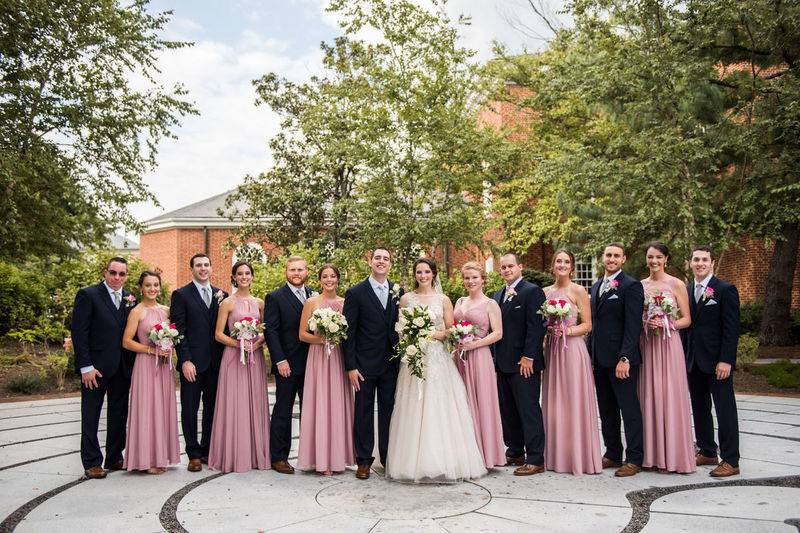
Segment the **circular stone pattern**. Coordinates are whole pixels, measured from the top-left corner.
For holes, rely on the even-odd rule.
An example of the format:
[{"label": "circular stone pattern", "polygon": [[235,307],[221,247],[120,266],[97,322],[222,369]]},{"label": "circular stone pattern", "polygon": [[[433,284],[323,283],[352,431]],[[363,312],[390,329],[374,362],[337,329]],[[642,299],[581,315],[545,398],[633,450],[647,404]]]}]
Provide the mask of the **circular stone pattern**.
[{"label": "circular stone pattern", "polygon": [[491,499],[490,493],[482,487],[470,482],[450,484],[409,484],[377,480],[368,482],[352,480],[324,488],[317,495],[317,502],[323,507],[332,511],[369,518],[399,519],[412,520],[441,518],[463,514],[476,510],[488,504]]}]

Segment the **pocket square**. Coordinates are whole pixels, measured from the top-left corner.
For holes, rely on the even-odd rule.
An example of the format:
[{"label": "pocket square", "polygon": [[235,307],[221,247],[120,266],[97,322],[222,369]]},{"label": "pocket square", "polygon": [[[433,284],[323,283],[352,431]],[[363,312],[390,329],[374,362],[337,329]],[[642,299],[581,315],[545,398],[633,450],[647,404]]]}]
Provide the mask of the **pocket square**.
[{"label": "pocket square", "polygon": [[514,309],[520,309],[521,307],[521,305],[517,305],[519,306],[515,306]]},{"label": "pocket square", "polygon": [[615,294],[611,296],[608,299],[608,300],[619,299],[619,296]]},{"label": "pocket square", "polygon": [[714,305],[718,305],[718,304],[715,300],[711,299],[710,299],[704,304],[707,306]]}]

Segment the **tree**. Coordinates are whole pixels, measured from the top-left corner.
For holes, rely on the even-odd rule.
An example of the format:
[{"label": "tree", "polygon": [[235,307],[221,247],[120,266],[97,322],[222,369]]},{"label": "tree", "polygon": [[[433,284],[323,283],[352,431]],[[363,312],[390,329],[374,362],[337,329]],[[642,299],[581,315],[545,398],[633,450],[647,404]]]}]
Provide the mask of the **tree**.
[{"label": "tree", "polygon": [[147,0],[136,0],[124,7],[116,0],[76,0],[68,3],[55,0],[6,0],[0,8],[0,209],[5,217],[0,231],[0,258],[17,261],[32,256],[75,254],[80,247],[104,243],[111,229],[118,226],[138,227],[126,206],[133,202],[158,200],[143,182],[144,173],[154,167],[157,144],[164,137],[168,137],[181,116],[197,112],[184,98],[187,92],[179,85],[167,90],[156,81],[158,55],[164,51],[187,46],[191,43],[164,40],[157,36],[169,19],[169,12],[153,15],[146,12]]},{"label": "tree", "polygon": [[[398,265],[407,265],[421,253],[449,241],[462,245],[481,243],[487,223],[483,200],[486,187],[500,176],[514,171],[520,148],[506,142],[492,130],[478,128],[477,115],[487,95],[477,64],[472,63],[473,52],[457,46],[457,29],[443,11],[444,1],[432,1],[432,11],[406,0],[333,0],[328,8],[339,16],[344,34],[330,44],[324,44],[326,75],[297,86],[270,74],[255,83],[261,100],[284,117],[283,132],[271,140],[276,166],[256,178],[248,178],[230,204],[244,199],[249,208],[234,213],[245,218],[244,238],[258,235],[283,245],[300,241],[317,243],[330,254],[337,250],[349,250],[353,258],[378,243],[395,252]],[[360,37],[367,33],[378,37],[369,42]]]}]

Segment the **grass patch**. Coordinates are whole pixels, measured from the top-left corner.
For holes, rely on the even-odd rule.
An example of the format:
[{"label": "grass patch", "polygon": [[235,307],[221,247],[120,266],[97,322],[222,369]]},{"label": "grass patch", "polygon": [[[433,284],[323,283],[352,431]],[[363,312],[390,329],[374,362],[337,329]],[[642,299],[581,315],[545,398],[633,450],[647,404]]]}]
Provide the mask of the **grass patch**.
[{"label": "grass patch", "polygon": [[800,388],[800,364],[796,364],[786,360],[782,360],[766,365],[761,365],[750,368],[752,373],[765,376],[769,384],[781,388]]}]

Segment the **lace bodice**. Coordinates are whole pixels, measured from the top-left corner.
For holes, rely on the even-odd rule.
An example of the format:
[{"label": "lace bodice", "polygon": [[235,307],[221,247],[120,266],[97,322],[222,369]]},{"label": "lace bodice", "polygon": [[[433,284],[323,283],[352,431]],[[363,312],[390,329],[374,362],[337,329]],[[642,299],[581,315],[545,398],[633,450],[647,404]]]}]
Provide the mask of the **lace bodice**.
[{"label": "lace bodice", "polygon": [[444,330],[444,322],[443,295],[434,295],[434,297],[426,301],[421,301],[418,295],[414,292],[408,292],[408,302],[410,307],[422,305],[427,306],[433,314],[434,318],[434,324],[437,331],[441,331]]}]

